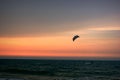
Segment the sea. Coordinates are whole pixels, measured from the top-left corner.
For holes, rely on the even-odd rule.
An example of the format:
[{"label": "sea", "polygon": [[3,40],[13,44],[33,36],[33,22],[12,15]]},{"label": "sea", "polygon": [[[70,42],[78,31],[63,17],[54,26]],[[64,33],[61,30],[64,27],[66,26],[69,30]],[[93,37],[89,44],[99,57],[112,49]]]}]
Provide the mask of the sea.
[{"label": "sea", "polygon": [[120,60],[61,60],[37,59],[0,59],[0,80],[120,80]]}]

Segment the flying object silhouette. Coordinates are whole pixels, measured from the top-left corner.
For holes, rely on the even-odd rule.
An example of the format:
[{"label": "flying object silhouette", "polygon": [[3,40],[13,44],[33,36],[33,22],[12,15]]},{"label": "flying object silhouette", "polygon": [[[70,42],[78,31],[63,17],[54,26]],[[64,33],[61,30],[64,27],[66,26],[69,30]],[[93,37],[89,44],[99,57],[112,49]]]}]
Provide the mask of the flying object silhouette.
[{"label": "flying object silhouette", "polygon": [[76,35],[71,39],[74,41],[78,38],[80,37],[77,35]]}]

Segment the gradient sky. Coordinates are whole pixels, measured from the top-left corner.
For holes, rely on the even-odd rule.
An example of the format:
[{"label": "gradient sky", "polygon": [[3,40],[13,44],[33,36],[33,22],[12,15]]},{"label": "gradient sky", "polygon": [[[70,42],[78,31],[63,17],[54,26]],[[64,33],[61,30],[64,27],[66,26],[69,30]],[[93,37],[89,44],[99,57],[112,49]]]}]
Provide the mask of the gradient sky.
[{"label": "gradient sky", "polygon": [[[0,57],[23,57],[52,58],[61,58],[80,59],[84,58],[86,59],[90,58],[94,59],[98,58],[105,59],[120,59],[120,5],[120,0],[0,0]],[[80,38],[78,39],[74,42],[72,42],[72,37],[76,34],[80,35]]]}]

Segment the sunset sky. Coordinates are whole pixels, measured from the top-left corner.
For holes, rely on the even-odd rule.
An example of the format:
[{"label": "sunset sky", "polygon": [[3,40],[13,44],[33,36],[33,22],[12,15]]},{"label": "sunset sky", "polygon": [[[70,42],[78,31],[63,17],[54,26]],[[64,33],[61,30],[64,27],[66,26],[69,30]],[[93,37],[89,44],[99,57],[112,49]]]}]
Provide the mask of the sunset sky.
[{"label": "sunset sky", "polygon": [[[9,58],[14,57],[24,58],[22,57],[31,58],[46,58],[75,59],[120,59],[120,0],[0,0],[0,58],[5,58],[3,57]],[[77,41],[72,42],[72,37],[77,34],[81,37],[76,40]]]}]

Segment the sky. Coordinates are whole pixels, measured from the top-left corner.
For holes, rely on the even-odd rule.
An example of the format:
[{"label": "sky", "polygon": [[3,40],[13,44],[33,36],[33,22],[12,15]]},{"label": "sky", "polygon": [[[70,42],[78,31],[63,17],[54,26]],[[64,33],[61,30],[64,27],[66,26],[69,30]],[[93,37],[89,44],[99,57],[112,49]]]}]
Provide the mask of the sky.
[{"label": "sky", "polygon": [[[119,48],[120,42],[120,0],[0,0],[0,58],[6,57],[9,58],[13,57],[28,58],[50,58],[57,59],[55,58],[64,59],[116,59],[120,59],[120,46]],[[81,37],[79,38],[73,42],[72,37],[77,34]]]}]

